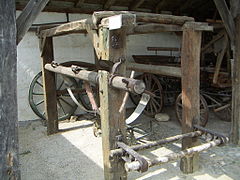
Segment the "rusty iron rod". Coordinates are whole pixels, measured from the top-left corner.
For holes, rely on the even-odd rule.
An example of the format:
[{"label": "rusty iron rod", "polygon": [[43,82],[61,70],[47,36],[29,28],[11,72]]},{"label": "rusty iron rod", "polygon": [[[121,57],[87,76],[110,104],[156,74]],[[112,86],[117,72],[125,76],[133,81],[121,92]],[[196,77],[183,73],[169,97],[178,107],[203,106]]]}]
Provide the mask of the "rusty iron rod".
[{"label": "rusty iron rod", "polygon": [[[86,69],[81,69],[76,72],[73,71],[71,67],[66,67],[61,65],[57,65],[47,64],[45,65],[45,69],[46,69],[53,72],[69,76],[87,81],[97,84],[98,84],[98,79],[99,77],[97,72],[85,70]],[[141,80],[137,80],[132,78],[128,78],[115,75],[114,75],[109,83],[112,87],[113,87],[138,94],[142,94],[145,90],[145,85],[143,81]]]},{"label": "rusty iron rod", "polygon": [[[148,162],[148,166],[150,167],[163,164],[172,161],[182,158],[186,156],[190,156],[194,154],[195,153],[201,152],[208,149],[212,147],[218,146],[218,145],[222,144],[222,140],[220,139],[216,139],[214,140],[209,142],[201,145],[186,149],[186,150],[181,151],[177,153],[172,153],[168,155],[161,157],[156,158],[151,160],[147,160]],[[140,170],[141,166],[141,164],[137,161],[132,161],[134,162],[125,163],[125,168],[127,172],[133,171],[137,171]]]},{"label": "rusty iron rod", "polygon": [[[187,137],[196,137],[202,135],[202,132],[200,131],[195,131],[193,132],[192,132],[184,134],[174,136],[163,139],[157,141],[144,144],[142,144],[131,146],[132,149],[136,151],[137,151],[150,148],[152,147],[161,145],[176,141]],[[123,155],[124,153],[125,152],[121,149],[114,149],[116,150],[111,150],[111,152],[110,156],[112,157],[118,155]]]}]

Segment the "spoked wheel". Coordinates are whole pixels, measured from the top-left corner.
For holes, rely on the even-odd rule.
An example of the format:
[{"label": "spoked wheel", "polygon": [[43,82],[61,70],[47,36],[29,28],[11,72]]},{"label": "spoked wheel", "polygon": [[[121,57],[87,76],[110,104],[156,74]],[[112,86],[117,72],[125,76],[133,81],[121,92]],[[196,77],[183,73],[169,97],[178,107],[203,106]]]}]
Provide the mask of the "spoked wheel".
[{"label": "spoked wheel", "polygon": [[[202,95],[200,95],[200,122],[196,124],[200,124],[199,125],[204,127],[205,125],[206,127],[207,121],[208,123],[209,112],[208,106],[206,101]],[[177,118],[180,124],[182,124],[182,94],[179,94],[178,98],[177,96],[175,107]]]},{"label": "spoked wheel", "polygon": [[[150,94],[151,97],[144,111],[145,114],[151,117],[154,117],[156,114],[161,112],[163,105],[163,92],[162,87],[159,80],[158,79],[155,75],[145,73],[134,78],[137,79],[142,79],[146,86],[146,90],[150,92],[151,96]],[[130,94],[130,97],[135,105],[136,105],[139,103],[141,96],[142,95]]]},{"label": "spoked wheel", "polygon": [[231,102],[228,103],[230,104],[227,104],[219,108],[217,108],[214,110],[213,111],[214,113],[220,120],[230,122],[231,120],[231,112],[232,114]]},{"label": "spoked wheel", "polygon": [[[65,83],[62,75],[56,73],[55,80],[56,80],[57,98],[57,100],[58,120],[64,120],[68,118],[74,113],[77,108],[77,105],[73,102],[66,89],[67,87]],[[42,77],[42,72],[39,72],[34,78],[30,86],[29,92],[29,96],[28,98],[30,106],[34,112],[37,116],[43,119],[46,119],[46,116],[44,108],[44,95]],[[78,86],[76,81],[74,78],[70,78],[71,80],[70,85],[68,81],[68,85],[72,88],[70,89],[77,89]]]}]

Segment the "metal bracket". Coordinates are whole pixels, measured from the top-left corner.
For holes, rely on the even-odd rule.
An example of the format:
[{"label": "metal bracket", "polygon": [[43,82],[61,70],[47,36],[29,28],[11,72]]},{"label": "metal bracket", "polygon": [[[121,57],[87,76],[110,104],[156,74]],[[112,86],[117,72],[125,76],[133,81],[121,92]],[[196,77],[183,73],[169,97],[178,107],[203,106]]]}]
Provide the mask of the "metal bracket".
[{"label": "metal bracket", "polygon": [[111,71],[109,79],[109,84],[111,84],[112,80],[116,75],[116,73],[120,66],[122,64],[126,61],[125,60],[124,58],[119,58],[119,61],[114,64]]},{"label": "metal bracket", "polygon": [[148,169],[148,164],[147,160],[138,153],[135,151],[129,146],[122,142],[117,142],[117,145],[118,147],[123,149],[127,154],[131,156],[140,163],[140,167],[139,171],[142,172],[146,172]]}]

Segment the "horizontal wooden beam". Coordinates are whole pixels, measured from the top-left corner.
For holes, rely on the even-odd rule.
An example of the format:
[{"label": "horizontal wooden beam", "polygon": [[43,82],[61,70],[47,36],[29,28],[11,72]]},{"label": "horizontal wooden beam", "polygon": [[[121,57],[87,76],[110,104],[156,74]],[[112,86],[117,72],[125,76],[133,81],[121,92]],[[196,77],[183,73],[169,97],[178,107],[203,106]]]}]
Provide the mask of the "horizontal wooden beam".
[{"label": "horizontal wooden beam", "polygon": [[91,19],[82,19],[84,20],[75,21],[68,23],[63,24],[53,28],[49,29],[48,29],[41,31],[39,35],[42,37],[47,37],[63,35],[72,33],[87,32],[86,30],[87,28],[92,29],[94,28],[93,23],[92,25]]},{"label": "horizontal wooden beam", "polygon": [[176,47],[147,47],[147,50],[150,51],[180,51],[180,48]]},{"label": "horizontal wooden beam", "polygon": [[149,65],[134,63],[128,63],[127,65],[127,69],[139,72],[145,72],[155,74],[170,76],[177,77],[181,77],[181,68],[179,67],[163,66],[153,65]]},{"label": "horizontal wooden beam", "polygon": [[135,14],[136,16],[136,21],[138,22],[157,23],[164,24],[168,24],[183,25],[185,22],[194,21],[194,18],[185,16],[177,16],[162,14],[147,13],[141,12],[123,11],[97,11],[99,12],[94,12],[92,17],[94,25],[95,24],[100,24],[101,20],[108,17],[121,14]]},{"label": "horizontal wooden beam", "polygon": [[182,31],[182,26],[177,25],[165,24],[149,23],[148,24],[138,25],[129,30],[128,34],[143,34],[152,33],[169,32],[175,32]]}]

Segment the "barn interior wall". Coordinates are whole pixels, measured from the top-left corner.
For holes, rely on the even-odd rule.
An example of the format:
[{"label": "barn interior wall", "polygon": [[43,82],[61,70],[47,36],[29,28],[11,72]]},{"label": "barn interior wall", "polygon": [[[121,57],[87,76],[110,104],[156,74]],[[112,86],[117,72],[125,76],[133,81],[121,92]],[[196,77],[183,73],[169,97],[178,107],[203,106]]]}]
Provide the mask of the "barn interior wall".
[{"label": "barn interior wall", "polygon": [[[28,101],[28,92],[30,84],[32,80],[37,73],[41,71],[41,61],[39,47],[39,42],[37,37],[34,32],[28,32],[18,46],[17,50],[18,56],[18,82],[17,86],[18,100],[18,117],[19,121],[33,120],[38,118],[33,112],[30,107]],[[86,62],[94,62],[93,48],[89,39],[86,35],[82,34],[76,34],[60,37],[54,37],[54,47],[55,61],[61,63],[61,62],[79,60]],[[181,40],[179,35],[178,37],[175,33],[158,33],[160,34],[140,35],[134,35],[128,36],[127,41],[127,58],[133,62],[132,55],[154,55],[156,52],[147,51],[147,47],[151,46],[162,47],[180,47]],[[34,24],[43,23],[48,23],[66,21],[68,17],[63,13],[48,13],[44,12],[39,15]],[[69,14],[69,20],[71,21],[86,18],[90,15],[83,14]],[[170,52],[158,52],[159,55],[162,54],[170,55]],[[17,11],[17,15],[19,15],[21,11]],[[175,55],[179,56],[179,51]]]}]

